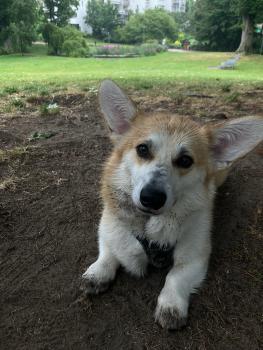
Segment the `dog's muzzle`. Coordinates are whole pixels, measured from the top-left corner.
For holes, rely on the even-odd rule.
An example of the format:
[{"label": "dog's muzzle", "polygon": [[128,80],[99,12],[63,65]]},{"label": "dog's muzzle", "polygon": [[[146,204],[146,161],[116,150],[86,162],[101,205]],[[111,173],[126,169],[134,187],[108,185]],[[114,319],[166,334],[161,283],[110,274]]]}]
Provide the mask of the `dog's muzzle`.
[{"label": "dog's muzzle", "polygon": [[167,197],[166,194],[163,190],[157,188],[151,185],[147,185],[141,190],[140,197],[140,201],[143,207],[147,209],[159,210],[160,209],[165,205]]}]

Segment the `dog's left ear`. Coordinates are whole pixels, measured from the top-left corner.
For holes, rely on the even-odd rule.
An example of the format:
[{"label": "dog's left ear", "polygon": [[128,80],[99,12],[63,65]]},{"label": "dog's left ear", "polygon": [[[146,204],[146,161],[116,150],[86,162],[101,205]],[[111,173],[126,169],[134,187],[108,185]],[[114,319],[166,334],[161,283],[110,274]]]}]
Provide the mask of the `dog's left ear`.
[{"label": "dog's left ear", "polygon": [[121,135],[125,133],[129,129],[131,120],[133,119],[136,114],[136,108],[132,102],[125,94],[120,88],[117,84],[110,80],[104,80],[101,84],[99,90],[99,102],[102,114],[103,114],[108,124],[111,131],[116,135]]},{"label": "dog's left ear", "polygon": [[217,170],[222,169],[229,167],[236,160],[244,156],[255,148],[263,139],[263,118],[257,117],[248,117],[246,118],[239,118],[223,124],[219,125],[212,130],[212,143],[211,147]]}]

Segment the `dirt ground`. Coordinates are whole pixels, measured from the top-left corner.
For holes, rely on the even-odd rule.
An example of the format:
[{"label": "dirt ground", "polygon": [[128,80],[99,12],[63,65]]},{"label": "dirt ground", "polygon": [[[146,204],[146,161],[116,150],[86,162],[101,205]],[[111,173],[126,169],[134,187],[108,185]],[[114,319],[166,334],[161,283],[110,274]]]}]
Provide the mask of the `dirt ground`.
[{"label": "dirt ground", "polygon": [[[97,255],[96,233],[101,210],[101,204],[98,193],[101,168],[103,161],[111,149],[97,106],[96,94],[92,92],[57,95],[53,99],[59,106],[59,114],[42,116],[39,111],[40,104],[51,102],[49,97],[27,99],[26,106],[13,113],[0,113],[0,218],[0,349],[36,350],[40,349],[119,350],[217,349],[228,350],[233,349],[258,350],[263,348],[262,324],[263,218],[262,213],[263,195],[263,146],[261,146],[235,167],[226,183],[219,191],[216,203],[213,233],[213,252],[207,279],[199,293],[192,297],[188,326],[180,332],[170,332],[163,330],[154,322],[153,315],[158,294],[162,287],[167,271],[151,269],[146,279],[138,280],[121,271],[111,289],[105,294],[83,300],[79,293],[79,278],[87,266],[95,260]],[[189,93],[184,97],[149,97],[146,92],[133,92],[133,97],[139,107],[147,111],[159,109],[196,116],[201,118],[222,120],[247,115],[263,115],[263,89],[244,91],[238,96],[227,99],[224,94],[205,96]],[[37,131],[57,133],[52,138],[29,141],[30,135]]]}]

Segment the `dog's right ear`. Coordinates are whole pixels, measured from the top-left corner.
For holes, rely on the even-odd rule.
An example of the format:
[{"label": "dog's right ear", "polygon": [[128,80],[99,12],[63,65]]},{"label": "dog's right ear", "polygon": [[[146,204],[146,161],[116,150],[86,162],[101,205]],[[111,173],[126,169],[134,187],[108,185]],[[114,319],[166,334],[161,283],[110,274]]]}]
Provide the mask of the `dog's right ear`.
[{"label": "dog's right ear", "polygon": [[131,120],[133,119],[136,114],[136,109],[133,103],[117,85],[113,81],[109,80],[104,80],[101,84],[99,90],[99,102],[101,111],[105,118],[111,131],[116,135],[121,135],[125,133],[130,127]]}]

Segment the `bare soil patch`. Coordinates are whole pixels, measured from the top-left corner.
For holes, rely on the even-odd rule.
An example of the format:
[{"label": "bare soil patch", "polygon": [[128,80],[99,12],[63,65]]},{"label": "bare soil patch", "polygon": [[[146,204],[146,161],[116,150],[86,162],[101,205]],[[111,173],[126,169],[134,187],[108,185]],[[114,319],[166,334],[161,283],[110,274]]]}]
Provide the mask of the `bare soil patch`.
[{"label": "bare soil patch", "polygon": [[[158,294],[164,282],[166,271],[151,269],[146,279],[138,280],[120,271],[116,282],[106,294],[86,299],[80,298],[78,288],[80,276],[88,265],[94,261],[97,255],[96,233],[101,209],[101,203],[98,195],[101,166],[111,147],[99,113],[95,93],[57,95],[51,100],[59,105],[58,115],[41,116],[38,105],[51,102],[49,96],[26,100],[26,107],[11,113],[0,113],[0,275],[0,349],[50,349],[129,350],[208,349],[231,349],[258,350],[263,348],[262,323],[263,217],[262,213],[263,173],[262,145],[235,167],[226,183],[219,191],[216,203],[213,233],[213,250],[208,277],[198,295],[193,296],[187,328],[179,332],[167,332],[154,323],[153,314]],[[248,90],[227,101],[225,94],[211,93],[212,98],[197,96],[147,96],[141,92],[133,92],[133,97],[139,107],[147,111],[159,109],[211,120],[221,120],[248,115],[263,115],[263,90]],[[35,132],[56,132],[55,136],[45,139],[29,141],[30,136]]]}]

